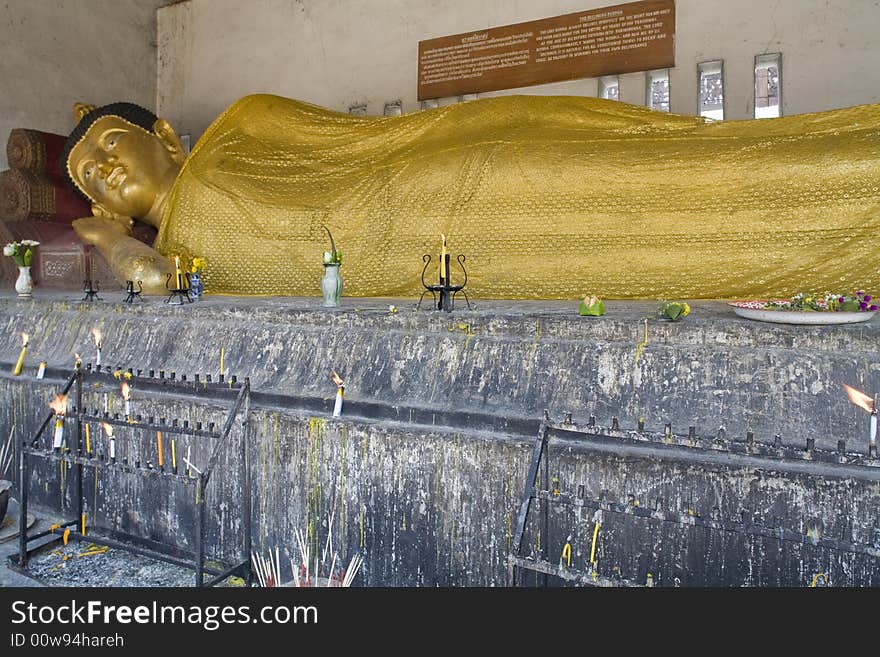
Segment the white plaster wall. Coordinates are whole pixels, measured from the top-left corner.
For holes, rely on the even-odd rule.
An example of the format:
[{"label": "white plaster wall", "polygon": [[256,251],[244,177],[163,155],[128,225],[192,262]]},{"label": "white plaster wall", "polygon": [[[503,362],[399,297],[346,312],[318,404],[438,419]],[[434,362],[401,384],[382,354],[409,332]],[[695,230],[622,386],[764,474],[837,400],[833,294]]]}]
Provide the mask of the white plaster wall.
[{"label": "white plaster wall", "polygon": [[72,110],[73,102],[82,101],[97,104],[127,100],[155,110],[156,84],[156,8],[171,0],[6,0],[0,3],[0,170],[7,169],[6,142],[11,129],[21,127],[59,133],[69,132],[74,124]]},{"label": "white plaster wall", "polygon": [[[157,107],[181,131],[197,138],[215,116],[236,99],[248,93],[267,92],[301,99],[344,112],[351,105],[366,103],[368,114],[381,114],[385,103],[401,98],[404,111],[417,110],[417,47],[419,40],[612,5],[612,0],[248,0],[190,0],[158,10],[159,54]],[[783,113],[794,114],[880,101],[880,39],[880,0],[677,0],[676,66],[670,73],[672,111],[696,113],[696,64],[707,59],[724,58],[727,119],[752,117],[754,55],[769,52],[783,52]],[[590,79],[492,93],[568,94],[597,95],[597,82]],[[621,100],[645,103],[645,75],[638,73],[621,76]]]}]

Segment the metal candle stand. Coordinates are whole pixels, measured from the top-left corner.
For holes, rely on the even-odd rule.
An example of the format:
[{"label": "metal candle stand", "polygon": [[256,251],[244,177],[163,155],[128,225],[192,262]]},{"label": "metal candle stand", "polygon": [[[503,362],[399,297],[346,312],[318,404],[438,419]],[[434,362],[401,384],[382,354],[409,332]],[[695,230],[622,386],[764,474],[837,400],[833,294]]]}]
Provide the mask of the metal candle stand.
[{"label": "metal candle stand", "polygon": [[[250,383],[247,378],[240,384],[234,376],[230,381],[200,382],[197,374],[194,382],[188,382],[185,375],[176,380],[174,371],[168,380],[162,370],[158,381],[152,377],[141,377],[141,369],[135,377],[128,368],[132,383],[177,400],[187,389],[198,386],[200,396],[231,404],[222,429],[216,432],[214,422],[204,430],[200,421],[193,428],[187,420],[134,416],[124,418],[94,409],[91,413],[83,406],[83,390],[95,383],[117,385],[111,369],[88,364],[85,369],[76,366],[60,392],[64,396],[75,386],[73,409],[69,407],[66,417],[76,422],[68,448],[53,450],[51,436],[47,445],[38,446],[45,430],[55,416],[51,410],[30,440],[21,444],[18,455],[20,504],[19,552],[9,556],[10,566],[25,573],[29,557],[45,548],[45,542],[28,551],[28,543],[54,534],[56,543],[64,538],[78,540],[119,549],[195,570],[195,586],[215,586],[234,574],[251,583],[250,557],[251,549],[251,491],[248,459],[250,398]],[[147,541],[132,534],[93,525],[87,535],[83,523],[85,505],[84,474],[86,468],[105,469],[148,478],[157,477],[173,482],[196,487],[194,551],[154,541]],[[205,563],[205,541],[207,489],[212,473],[220,460],[235,421],[239,414],[243,415],[239,470],[242,516],[241,561],[229,567],[208,567]],[[142,462],[139,452],[131,462],[125,446],[121,444],[122,458],[106,458],[96,449],[93,437],[91,451],[84,450],[83,427],[88,422],[100,422],[131,431],[145,430],[152,436],[159,430],[164,435],[186,435],[215,441],[207,464],[201,472],[189,464],[182,468],[153,465],[152,461]],[[62,462],[75,467],[75,504],[78,512],[76,519],[54,525],[46,531],[33,534],[27,532],[28,489],[31,482],[31,456]],[[113,439],[126,441],[126,431],[120,431]],[[213,577],[205,583],[206,574]],[[189,475],[190,466],[196,473]]]},{"label": "metal candle stand", "polygon": [[87,279],[83,281],[83,290],[85,295],[81,301],[87,301],[102,300],[98,295],[100,288],[100,282],[96,280],[97,287],[93,287],[93,283],[91,279]]},{"label": "metal candle stand", "polygon": [[[189,272],[184,272],[176,275],[168,272],[165,286],[170,292],[168,298],[164,299],[166,304],[175,305],[183,305],[183,299],[192,304],[193,301],[189,294]],[[169,286],[172,276],[176,276],[176,282],[179,287],[173,288]]]},{"label": "metal candle stand", "polygon": [[[469,309],[471,308],[467,295],[463,290],[467,283],[468,277],[464,264],[466,257],[461,253],[456,258],[464,274],[464,282],[460,285],[450,285],[450,254],[446,253],[442,264],[445,276],[440,276],[438,285],[428,285],[425,280],[425,273],[431,261],[431,257],[428,253],[422,256],[425,264],[421,277],[422,284],[426,289],[420,296],[416,309],[420,308],[423,298],[429,291],[432,295],[433,304],[436,309],[451,312],[454,308],[455,295],[459,292],[463,294]],[[439,302],[436,296],[439,292]]]},{"label": "metal candle stand", "polygon": [[128,280],[126,283],[126,289],[127,295],[123,302],[131,304],[135,300],[145,301],[140,295],[143,293],[142,281],[138,280],[138,291],[134,291],[134,281]]},{"label": "metal candle stand", "polygon": [[[602,455],[676,462],[698,463],[707,467],[746,468],[786,474],[796,477],[813,476],[819,480],[845,478],[872,485],[880,478],[876,447],[869,444],[868,456],[847,451],[845,440],[839,440],[836,451],[817,449],[814,438],[806,438],[804,448],[784,445],[780,435],[775,435],[772,443],[756,441],[753,431],[746,432],[745,441],[729,439],[723,427],[713,436],[698,437],[695,426],[689,426],[687,436],[674,433],[671,422],[666,424],[662,432],[646,431],[644,421],[640,419],[637,430],[622,430],[617,417],[612,417],[611,427],[601,427],[592,413],[585,424],[574,421],[571,413],[566,413],[561,421],[553,420],[545,409],[535,440],[507,561],[509,586],[516,586],[526,570],[542,575],[544,587],[550,576],[578,585],[609,587],[644,586],[642,582],[622,578],[620,571],[600,575],[593,560],[584,569],[553,562],[549,547],[558,545],[551,533],[550,506],[557,503],[575,509],[578,519],[593,517],[594,524],[604,514],[697,527],[710,531],[773,539],[791,544],[808,545],[837,553],[853,554],[878,559],[880,554],[875,545],[831,536],[812,537],[800,530],[770,526],[758,512],[741,509],[738,516],[724,518],[717,506],[702,516],[692,500],[682,509],[672,509],[659,497],[642,504],[632,495],[625,501],[612,499],[609,491],[603,490],[598,498],[589,496],[586,484],[578,484],[575,492],[573,482],[560,482],[560,476],[551,476],[549,443],[551,439],[578,441],[582,448]],[[541,501],[540,516],[533,524],[541,537],[538,553],[527,554],[525,537],[532,504],[536,500]]]}]

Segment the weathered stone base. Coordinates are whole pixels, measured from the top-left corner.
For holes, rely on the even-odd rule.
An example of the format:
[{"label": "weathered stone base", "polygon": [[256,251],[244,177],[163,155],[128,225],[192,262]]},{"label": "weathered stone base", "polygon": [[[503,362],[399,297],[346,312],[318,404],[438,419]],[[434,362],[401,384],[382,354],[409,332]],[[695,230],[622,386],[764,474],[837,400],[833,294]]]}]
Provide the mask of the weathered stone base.
[{"label": "weathered stone base", "polygon": [[[96,324],[104,329],[103,363],[167,377],[218,372],[221,345],[229,373],[250,377],[253,385],[250,446],[255,550],[279,545],[295,554],[294,528],[314,528],[315,541],[323,541],[331,514],[335,543],[345,561],[357,549],[366,556],[361,582],[370,585],[503,585],[528,466],[544,407],[559,421],[567,411],[583,426],[592,412],[605,427],[618,415],[622,431],[586,436],[551,433],[549,467],[541,467],[539,487],[558,477],[561,496],[583,501],[581,506],[553,504],[545,522],[541,500],[532,505],[523,550],[557,564],[566,540],[572,545],[572,568],[585,569],[592,543],[595,504],[604,505],[597,547],[597,573],[643,584],[649,571],[660,585],[807,585],[821,572],[835,585],[880,585],[880,488],[877,463],[863,458],[869,417],[849,404],[838,385],[845,382],[867,391],[880,389],[877,327],[869,325],[816,328],[756,324],[730,316],[721,304],[695,303],[692,316],[676,325],[649,320],[648,341],[636,363],[636,350],[653,304],[611,303],[605,319],[579,318],[572,305],[483,303],[476,312],[413,312],[398,299],[399,313],[389,313],[386,300],[348,300],[340,312],[319,309],[320,300],[217,299],[175,308],[152,301],[142,306],[40,299],[0,299],[0,322],[9,337],[2,351],[0,433],[23,439],[36,428],[75,351],[94,361],[89,331]],[[85,468],[86,509],[99,523],[155,540],[193,547],[193,487],[103,471],[96,492],[92,470]],[[209,488],[208,553],[215,557],[236,557],[241,551],[241,492],[237,478],[239,424]],[[134,414],[221,423],[224,409],[198,395],[197,387],[171,397],[139,389],[134,377]],[[55,462],[38,465],[29,490],[41,503],[56,503],[63,488],[69,507],[75,487],[74,471]],[[116,387],[89,388],[83,406],[103,409],[107,392],[113,413],[123,412]],[[24,376],[10,377],[20,329],[33,334]],[[675,437],[650,443],[630,436],[640,416],[654,432],[670,421]],[[347,378],[343,418],[329,418],[335,390],[328,376],[333,368]],[[192,442],[193,463],[207,463],[210,446]],[[711,445],[719,424],[739,443]],[[50,363],[49,379],[33,380],[38,360]],[[688,446],[688,424],[704,439],[701,449]],[[761,446],[779,433],[788,452]],[[848,438],[843,464],[828,453]],[[756,432],[752,452],[742,445],[748,430]],[[147,435],[138,449],[149,455],[154,438]],[[803,453],[807,438],[815,441],[815,457]],[[720,523],[688,525],[688,517]],[[530,572],[524,583],[543,582]]]}]

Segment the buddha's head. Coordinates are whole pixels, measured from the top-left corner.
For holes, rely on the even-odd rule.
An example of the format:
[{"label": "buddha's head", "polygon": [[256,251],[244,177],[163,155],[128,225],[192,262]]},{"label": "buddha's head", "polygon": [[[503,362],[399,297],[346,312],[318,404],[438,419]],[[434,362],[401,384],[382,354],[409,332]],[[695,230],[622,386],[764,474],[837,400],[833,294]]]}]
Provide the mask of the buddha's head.
[{"label": "buddha's head", "polygon": [[180,169],[184,156],[179,140],[168,123],[142,107],[129,103],[120,102],[96,108],[78,104],[79,123],[69,137],[63,152],[61,164],[74,186],[92,202],[95,214],[143,218],[155,211]]}]

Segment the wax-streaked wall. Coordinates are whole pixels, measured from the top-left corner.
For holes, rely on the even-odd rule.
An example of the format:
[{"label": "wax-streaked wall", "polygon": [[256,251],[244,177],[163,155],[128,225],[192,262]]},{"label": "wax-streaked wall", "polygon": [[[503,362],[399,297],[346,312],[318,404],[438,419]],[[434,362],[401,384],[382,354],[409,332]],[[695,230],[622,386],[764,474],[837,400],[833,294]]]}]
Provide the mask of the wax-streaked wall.
[{"label": "wax-streaked wall", "polygon": [[21,127],[59,133],[70,131],[73,126],[72,105],[77,101],[101,104],[127,99],[153,109],[156,90],[156,8],[169,0],[13,0],[0,4],[0,170],[7,169],[6,142],[11,129]]},{"label": "wax-streaked wall", "polygon": [[[382,114],[385,102],[402,100],[404,112],[417,110],[417,48],[419,40],[617,4],[610,0],[378,0],[189,0],[158,10],[159,44],[157,108],[183,132],[198,137],[212,120],[234,100],[249,93],[266,92],[301,99],[341,111],[365,102],[368,114]],[[676,5],[676,66],[670,74],[672,112],[694,114],[697,106],[697,62],[724,59],[726,118],[751,118],[754,104],[754,55],[775,52],[783,53],[783,113],[789,115],[880,101],[880,69],[874,65],[880,55],[875,33],[880,21],[880,3],[876,0],[737,0],[677,0]],[[597,80],[587,79],[487,94],[521,93],[597,95]],[[644,73],[621,75],[620,100],[644,105],[646,84]]]}]

